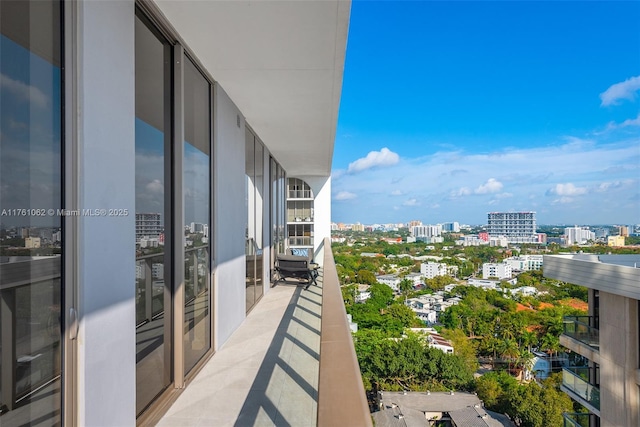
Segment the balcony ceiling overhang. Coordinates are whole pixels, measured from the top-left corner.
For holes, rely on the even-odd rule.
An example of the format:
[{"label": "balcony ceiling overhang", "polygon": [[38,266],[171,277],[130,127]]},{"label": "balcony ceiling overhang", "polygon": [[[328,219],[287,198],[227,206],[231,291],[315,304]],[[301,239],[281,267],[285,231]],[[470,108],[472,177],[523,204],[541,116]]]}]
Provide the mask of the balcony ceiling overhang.
[{"label": "balcony ceiling overhang", "polygon": [[190,50],[236,104],[249,124],[290,176],[301,175],[330,176],[343,74],[351,1],[298,0],[226,1],[156,0],[156,4]]}]

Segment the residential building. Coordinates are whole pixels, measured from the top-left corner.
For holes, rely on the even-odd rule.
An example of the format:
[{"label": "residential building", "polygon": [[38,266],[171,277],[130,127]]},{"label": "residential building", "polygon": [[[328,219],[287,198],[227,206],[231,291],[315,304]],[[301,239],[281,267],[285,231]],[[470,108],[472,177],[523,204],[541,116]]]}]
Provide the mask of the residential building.
[{"label": "residential building", "polygon": [[587,359],[587,365],[564,368],[562,390],[588,410],[590,415],[565,414],[569,426],[584,425],[591,427],[638,426],[640,421],[640,297],[640,256],[636,255],[545,255],[544,276],[588,288],[588,315],[564,317],[564,332],[560,337],[560,344]]},{"label": "residential building", "polygon": [[510,279],[512,275],[512,269],[510,264],[502,262],[504,263],[483,263],[483,279],[496,278],[501,279]]},{"label": "residential building", "polygon": [[429,263],[421,263],[420,269],[420,273],[427,279],[431,279],[437,276],[446,276],[448,273],[447,264],[441,263],[427,262]]},{"label": "residential building", "polygon": [[520,256],[505,258],[502,263],[508,263],[511,267],[512,271],[524,271],[541,270],[543,263],[543,255],[522,255]]},{"label": "residential building", "polygon": [[312,249],[314,246],[313,238],[314,232],[314,193],[310,186],[303,180],[299,178],[288,178],[287,183],[287,226],[288,246],[294,248],[308,248]]},{"label": "residential building", "polygon": [[42,247],[41,246],[41,239],[38,237],[26,237],[24,240],[24,247],[28,249],[33,249]]},{"label": "residential building", "polygon": [[457,222],[450,222],[446,223],[442,223],[442,231],[458,233],[460,230],[460,224]]},{"label": "residential building", "polygon": [[394,291],[399,291],[399,285],[402,279],[398,276],[394,274],[387,274],[383,275],[376,275],[376,281],[380,283],[384,284],[388,286]]},{"label": "residential building", "polygon": [[576,226],[565,228],[564,233],[564,239],[566,245],[582,244],[586,244],[590,241],[594,241],[596,237],[595,238],[595,233],[590,230],[589,227],[581,227]]},{"label": "residential building", "polygon": [[617,235],[615,236],[608,236],[607,239],[607,245],[615,247],[616,246],[625,246],[625,237],[621,235]]},{"label": "residential building", "polygon": [[422,283],[423,283],[424,279],[423,275],[420,273],[409,273],[403,278],[409,280],[413,283],[413,286],[416,286]]},{"label": "residential building", "polygon": [[371,292],[369,291],[370,285],[360,284],[359,284],[355,298],[355,302],[357,303],[361,303],[366,301],[367,300],[371,297]]},{"label": "residential building", "polygon": [[[313,194],[313,252],[323,271],[322,285],[304,294],[319,308],[315,330],[320,334],[343,333],[346,338],[318,336],[313,366],[287,369],[299,380],[318,369],[307,381],[309,418],[327,426],[326,416],[336,416],[346,425],[371,425],[330,251],[331,167],[350,13],[350,1],[252,2],[123,0],[115,1],[0,1],[0,69],[2,190],[0,206],[9,209],[45,209],[53,215],[2,220],[5,227],[28,231],[37,228],[62,230],[50,257],[3,258],[0,270],[0,425],[128,426],[156,424],[175,401],[195,391],[193,386],[205,368],[218,378],[195,390],[200,397],[190,410],[181,412],[194,425],[219,425],[241,417],[243,403],[228,400],[249,394],[252,383],[261,381],[256,371],[240,370],[247,390],[239,391],[236,383],[219,381],[227,371],[219,366],[221,353],[237,367],[246,360],[278,360],[254,352],[292,313],[260,314],[262,321],[254,321],[263,300],[282,294],[286,305],[300,290],[270,285],[274,259],[287,251],[287,178],[303,180]],[[295,411],[280,406],[279,397],[249,400],[252,419],[278,411],[282,424],[297,425]],[[131,243],[145,236],[165,245],[142,249]],[[340,359],[340,372],[325,368],[328,353]],[[224,345],[241,335],[252,338],[244,345]],[[171,418],[163,424],[182,425],[188,420]],[[185,225],[193,224],[195,236],[185,236]],[[331,385],[350,377],[356,378],[340,386]]]},{"label": "residential building", "polygon": [[442,226],[438,224],[439,225],[416,225],[410,227],[410,232],[412,236],[418,238],[422,238],[427,237],[425,238],[439,237],[442,233]]},{"label": "residential building", "polygon": [[620,236],[627,237],[629,236],[629,230],[634,228],[624,225],[619,225],[621,226],[617,226],[618,230],[618,233]]},{"label": "residential building", "polygon": [[538,236],[536,232],[536,212],[492,212],[488,214],[488,232],[490,236],[504,236],[508,238],[509,243],[538,243]]},{"label": "residential building", "polygon": [[351,228],[352,231],[364,231],[364,225],[357,223],[352,225]]},{"label": "residential building", "polygon": [[161,221],[161,213],[140,213],[136,212],[135,216],[136,228],[136,242],[139,242],[141,238],[146,237],[158,237],[162,233],[164,228]]},{"label": "residential building", "polygon": [[494,247],[508,247],[509,243],[509,239],[507,237],[503,236],[494,236],[489,238],[489,246]]},{"label": "residential building", "polygon": [[427,427],[435,424],[450,425],[457,427],[474,427],[478,426],[497,427],[514,427],[513,423],[504,415],[485,410],[477,395],[464,392],[412,392],[408,391],[400,392],[382,391],[378,393],[376,404],[379,410],[371,414],[377,427],[395,427],[399,426],[414,427]]}]

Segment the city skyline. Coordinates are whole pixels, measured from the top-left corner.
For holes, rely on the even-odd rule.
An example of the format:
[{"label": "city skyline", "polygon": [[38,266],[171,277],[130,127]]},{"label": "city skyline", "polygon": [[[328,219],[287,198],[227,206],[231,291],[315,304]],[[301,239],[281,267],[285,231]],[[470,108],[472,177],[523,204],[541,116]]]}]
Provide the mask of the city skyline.
[{"label": "city skyline", "polygon": [[638,95],[640,88],[640,40],[633,36],[640,28],[640,4],[622,2],[353,2],[332,176],[332,221],[372,223],[405,222],[415,217],[432,224],[453,219],[468,224],[482,223],[490,211],[537,211],[539,224],[597,224],[636,223],[640,217],[639,167],[640,161],[640,121]]}]

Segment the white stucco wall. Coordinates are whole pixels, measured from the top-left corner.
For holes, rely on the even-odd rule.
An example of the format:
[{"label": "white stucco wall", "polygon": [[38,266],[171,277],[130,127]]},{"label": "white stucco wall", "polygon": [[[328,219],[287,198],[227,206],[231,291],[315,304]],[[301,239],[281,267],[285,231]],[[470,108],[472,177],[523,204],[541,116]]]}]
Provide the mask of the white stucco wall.
[{"label": "white stucco wall", "polygon": [[[245,274],[246,270],[245,259],[245,225],[246,218],[245,197],[245,124],[243,116],[222,88],[216,84],[214,98],[214,223],[213,237],[215,262],[214,281],[214,345],[216,349],[222,345],[245,318]],[[236,123],[240,117],[240,126]]]},{"label": "white stucco wall", "polygon": [[77,367],[78,426],[135,426],[136,379],[135,318],[135,249],[133,237],[135,233],[135,146],[134,119],[135,115],[134,64],[134,1],[82,2],[78,7],[79,42],[75,42],[78,56],[78,106],[79,204],[79,209],[129,209],[129,217],[80,217],[78,239],[78,309],[80,314]]}]

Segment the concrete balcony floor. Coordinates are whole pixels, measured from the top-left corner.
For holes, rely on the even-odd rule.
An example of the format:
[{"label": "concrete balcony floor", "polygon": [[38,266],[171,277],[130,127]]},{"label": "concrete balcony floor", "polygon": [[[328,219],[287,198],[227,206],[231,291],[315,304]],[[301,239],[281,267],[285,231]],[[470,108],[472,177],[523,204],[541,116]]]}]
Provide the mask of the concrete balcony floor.
[{"label": "concrete balcony floor", "polygon": [[249,314],[246,319],[221,349],[217,351],[178,398],[157,425],[162,427],[173,426],[187,427],[192,426],[233,426],[237,427],[256,426],[316,426],[317,415],[322,289],[322,273],[318,279],[318,286],[312,286],[307,290],[294,283],[280,283],[269,291]]}]

